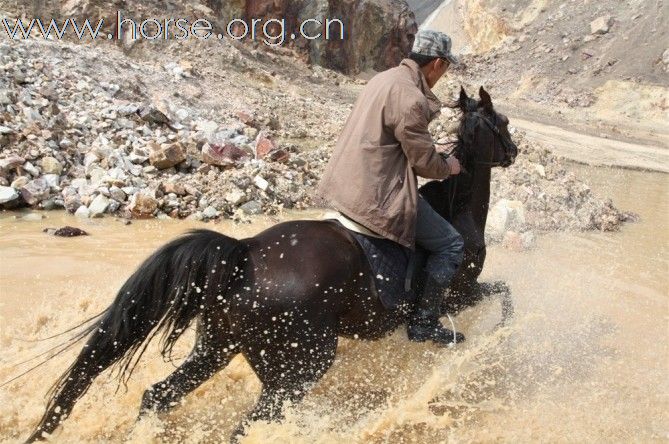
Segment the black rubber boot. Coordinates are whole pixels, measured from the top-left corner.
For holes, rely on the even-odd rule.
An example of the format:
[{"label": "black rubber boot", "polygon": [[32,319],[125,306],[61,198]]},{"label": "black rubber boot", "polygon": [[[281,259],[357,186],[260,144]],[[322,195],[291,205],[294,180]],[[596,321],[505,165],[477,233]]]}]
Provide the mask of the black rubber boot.
[{"label": "black rubber boot", "polygon": [[461,342],[465,340],[465,336],[460,333],[455,333],[450,329],[443,327],[439,319],[442,301],[445,288],[430,277],[428,276],[422,293],[419,297],[407,327],[408,338],[412,341],[421,342],[431,340],[439,344],[445,345]]}]

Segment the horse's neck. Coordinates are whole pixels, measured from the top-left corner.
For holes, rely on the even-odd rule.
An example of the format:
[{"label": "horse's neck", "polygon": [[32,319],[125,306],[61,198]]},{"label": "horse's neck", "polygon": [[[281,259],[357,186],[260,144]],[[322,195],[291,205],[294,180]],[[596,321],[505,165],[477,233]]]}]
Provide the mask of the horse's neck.
[{"label": "horse's neck", "polygon": [[490,196],[491,167],[476,165],[470,169],[472,176],[472,183],[463,183],[456,175],[444,181],[432,181],[421,188],[421,193],[435,210],[443,217],[452,222],[463,212],[470,212],[477,228],[483,233],[485,228]]},{"label": "horse's neck", "polygon": [[475,165],[472,170],[472,174],[473,180],[471,186],[469,200],[465,208],[469,210],[477,226],[483,231],[485,227],[489,205],[490,195],[491,168],[487,166]]}]

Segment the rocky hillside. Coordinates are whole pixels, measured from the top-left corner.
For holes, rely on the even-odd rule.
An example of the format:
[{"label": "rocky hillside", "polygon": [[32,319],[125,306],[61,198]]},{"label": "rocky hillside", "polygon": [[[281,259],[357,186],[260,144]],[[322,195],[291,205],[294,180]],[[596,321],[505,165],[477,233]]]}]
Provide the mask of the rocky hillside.
[{"label": "rocky hillside", "polygon": [[[65,209],[79,217],[99,217],[110,213],[126,218],[192,218],[203,220],[225,217],[243,220],[254,214],[278,212],[285,208],[304,208],[314,204],[314,190],[335,139],[363,83],[319,67],[298,62],[290,55],[235,44],[213,57],[205,44],[167,44],[158,52],[147,46],[129,56],[116,47],[30,41],[0,43],[0,107],[0,206],[9,209],[27,206],[37,209]],[[516,166],[495,175],[495,215],[491,235],[500,240],[508,234],[561,229],[616,229],[627,216],[596,196],[544,149],[529,144],[517,133],[523,152]],[[445,108],[443,117],[433,127],[435,138],[449,138],[459,116]],[[457,87],[452,80],[446,86]]]},{"label": "rocky hillside", "polygon": [[625,107],[618,117],[642,120],[646,117],[663,123],[669,118],[669,42],[669,4],[663,1],[636,0],[621,2],[617,0],[586,1],[550,0],[460,0],[458,12],[467,42],[459,42],[470,55],[466,57],[467,67],[464,77],[473,84],[482,84],[511,100],[519,99],[536,104],[582,108],[597,106],[604,108]]},{"label": "rocky hillside", "polygon": [[[250,24],[254,20],[260,20],[256,33],[261,34],[263,24],[269,19],[285,19],[285,27],[271,25],[267,30],[272,35],[279,35],[281,30],[286,36],[295,35],[294,39],[287,37],[281,46],[308,62],[320,65],[349,74],[355,74],[368,70],[382,70],[397,65],[410,49],[411,42],[406,36],[415,34],[417,27],[413,13],[404,0],[238,0],[160,1],[156,0],[140,1],[115,0],[111,1],[91,0],[34,0],[30,2],[11,2],[0,0],[0,16],[7,15],[13,19],[19,16],[63,19],[69,17],[94,19],[105,18],[105,33],[115,31],[116,11],[123,11],[124,16],[140,21],[149,18],[179,17],[188,19],[191,23],[200,17],[213,23],[215,33],[226,35],[228,23],[234,19],[244,19]],[[304,20],[315,19],[325,24],[327,18],[340,20],[343,24],[344,33],[336,26],[331,27],[329,39],[307,39],[300,34],[300,25]],[[321,26],[309,22],[304,31],[311,35],[324,32]],[[148,42],[140,40],[131,42],[126,40],[122,43],[128,51]],[[256,47],[265,44],[258,40],[249,43]],[[213,41],[213,48],[219,42]]]}]

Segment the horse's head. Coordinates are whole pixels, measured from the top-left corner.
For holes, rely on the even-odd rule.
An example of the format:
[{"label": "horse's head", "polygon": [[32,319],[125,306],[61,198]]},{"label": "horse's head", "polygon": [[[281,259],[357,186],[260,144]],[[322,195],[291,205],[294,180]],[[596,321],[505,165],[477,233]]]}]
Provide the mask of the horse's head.
[{"label": "horse's head", "polygon": [[481,87],[479,91],[479,100],[468,97],[465,89],[461,88],[457,106],[463,113],[458,133],[459,142],[457,156],[465,168],[470,169],[476,165],[508,167],[513,164],[518,153],[517,145],[512,141],[508,128],[509,121],[507,117],[495,111],[489,94]]}]

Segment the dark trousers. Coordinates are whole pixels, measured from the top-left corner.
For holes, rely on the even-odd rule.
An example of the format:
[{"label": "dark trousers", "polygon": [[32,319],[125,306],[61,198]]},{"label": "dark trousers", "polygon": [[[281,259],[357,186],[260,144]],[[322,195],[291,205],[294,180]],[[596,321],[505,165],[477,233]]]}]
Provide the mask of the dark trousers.
[{"label": "dark trousers", "polygon": [[426,271],[439,285],[446,286],[453,277],[463,258],[464,242],[461,235],[457,232],[453,226],[436,212],[424,198],[419,197],[418,201],[416,231],[416,244],[428,251],[428,257],[426,267]]}]

